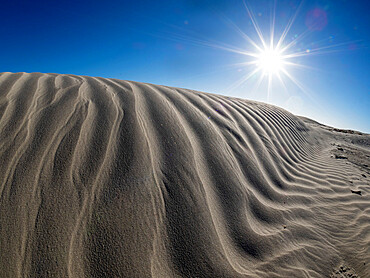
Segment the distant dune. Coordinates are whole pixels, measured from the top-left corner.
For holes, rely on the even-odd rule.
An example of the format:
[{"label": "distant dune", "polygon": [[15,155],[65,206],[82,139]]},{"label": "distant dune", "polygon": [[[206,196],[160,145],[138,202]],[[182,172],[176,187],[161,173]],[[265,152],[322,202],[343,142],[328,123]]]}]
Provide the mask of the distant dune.
[{"label": "distant dune", "polygon": [[121,80],[69,75],[26,73],[1,73],[0,81],[0,277],[213,277],[370,277],[370,135],[330,128],[308,119],[295,116],[280,108],[257,102],[188,90]]}]

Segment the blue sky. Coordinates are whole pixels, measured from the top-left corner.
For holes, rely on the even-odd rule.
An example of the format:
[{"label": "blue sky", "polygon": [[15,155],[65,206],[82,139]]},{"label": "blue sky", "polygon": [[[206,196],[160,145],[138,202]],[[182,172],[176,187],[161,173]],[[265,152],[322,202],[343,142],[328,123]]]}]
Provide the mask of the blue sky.
[{"label": "blue sky", "polygon": [[[296,114],[306,116],[328,125],[370,133],[370,105],[369,50],[370,20],[368,14],[370,2],[365,0],[305,0],[277,0],[275,11],[275,43],[292,17],[298,14],[282,45],[293,43],[289,53],[308,53],[290,60],[302,66],[285,66],[287,71],[299,86],[282,73],[283,84],[273,75],[269,91],[267,77],[258,85],[259,72],[243,83],[236,84],[255,69],[255,65],[244,65],[252,58],[242,53],[236,53],[228,50],[257,51],[242,34],[261,45],[260,41],[242,0],[214,0],[136,1],[2,1],[0,12],[0,32],[2,40],[0,46],[0,72],[50,72],[107,77],[145,82],[192,89],[266,102],[285,108]],[[265,39],[269,40],[270,28],[275,0],[248,0],[247,5],[254,15]]]}]

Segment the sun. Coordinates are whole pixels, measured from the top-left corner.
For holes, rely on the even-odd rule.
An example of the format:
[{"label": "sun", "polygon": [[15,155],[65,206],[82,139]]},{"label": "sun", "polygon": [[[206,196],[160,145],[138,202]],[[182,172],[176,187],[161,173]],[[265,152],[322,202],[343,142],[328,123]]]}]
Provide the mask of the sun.
[{"label": "sun", "polygon": [[[292,82],[302,91],[308,94],[299,81],[295,79],[291,73],[292,69],[305,66],[296,62],[295,58],[310,55],[314,52],[319,53],[321,49],[326,49],[332,46],[313,49],[301,50],[303,49],[293,50],[298,41],[309,33],[296,34],[292,40],[286,40],[287,36],[295,20],[302,5],[303,1],[299,5],[283,31],[279,36],[275,34],[276,4],[277,1],[274,1],[274,6],[271,15],[270,29],[269,36],[265,37],[258,24],[255,16],[244,0],[243,1],[244,5],[248,14],[255,31],[258,36],[257,40],[251,38],[248,34],[244,32],[237,26],[231,22],[231,26],[235,28],[249,44],[246,50],[242,50],[226,48],[227,50],[245,55],[249,58],[243,63],[246,67],[247,71],[245,75],[230,86],[230,91],[242,85],[252,78],[255,80],[256,83],[253,90],[257,90],[262,82],[267,79],[267,102],[269,100],[272,84],[276,84],[274,80],[279,80],[283,88],[287,91],[284,79]],[[256,79],[252,77],[259,75]]]},{"label": "sun", "polygon": [[285,61],[284,57],[279,49],[265,49],[259,53],[256,58],[257,58],[255,62],[258,68],[266,75],[270,75],[277,74],[283,70],[284,68]]}]

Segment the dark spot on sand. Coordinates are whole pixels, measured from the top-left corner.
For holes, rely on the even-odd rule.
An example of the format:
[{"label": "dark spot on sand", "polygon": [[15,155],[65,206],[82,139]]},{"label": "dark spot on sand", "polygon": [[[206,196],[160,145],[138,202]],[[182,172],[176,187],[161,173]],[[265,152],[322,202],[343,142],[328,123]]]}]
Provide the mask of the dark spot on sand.
[{"label": "dark spot on sand", "polygon": [[336,278],[359,278],[357,274],[356,274],[354,270],[346,266],[341,266],[329,277]]},{"label": "dark spot on sand", "polygon": [[338,159],[347,159],[347,157],[342,155],[339,155],[335,154],[335,158]]},{"label": "dark spot on sand", "polygon": [[352,193],[357,194],[361,196],[362,194],[360,190],[351,190]]}]

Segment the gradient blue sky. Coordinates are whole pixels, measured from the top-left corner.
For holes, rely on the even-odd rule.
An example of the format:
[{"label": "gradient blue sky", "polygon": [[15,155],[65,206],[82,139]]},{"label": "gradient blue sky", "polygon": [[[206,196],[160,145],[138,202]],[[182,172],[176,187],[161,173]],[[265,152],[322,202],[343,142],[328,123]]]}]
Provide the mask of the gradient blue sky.
[{"label": "gradient blue sky", "polygon": [[[180,87],[262,101],[283,107],[296,114],[306,116],[325,124],[341,128],[354,129],[370,133],[370,86],[369,69],[370,1],[362,0],[307,0],[303,2],[296,19],[284,42],[289,43],[302,33],[307,34],[292,47],[292,51],[310,51],[323,47],[322,53],[297,58],[293,61],[310,68],[300,68],[288,67],[289,71],[303,88],[297,86],[287,78],[283,79],[286,89],[276,80],[272,81],[271,94],[267,96],[266,80],[256,89],[257,75],[239,86],[231,86],[252,71],[254,66],[234,65],[251,60],[246,56],[219,48],[225,45],[248,51],[255,50],[235,28],[233,24],[254,40],[259,40],[241,0],[118,1],[1,1],[0,18],[0,72],[48,72],[107,77]],[[268,40],[273,0],[250,0],[246,2],[254,13],[264,35]],[[277,0],[276,5],[276,39],[280,36],[289,20],[293,16],[301,2],[294,0]]]}]

